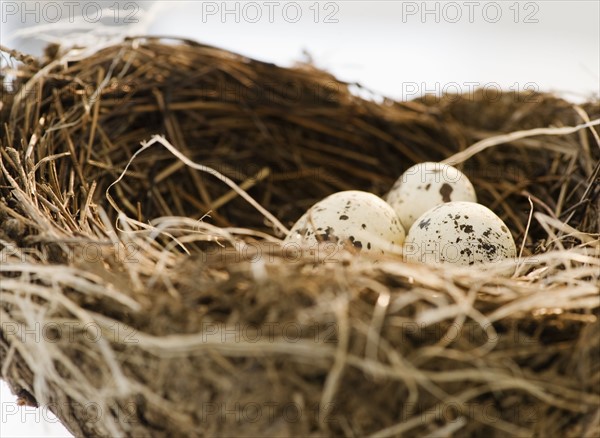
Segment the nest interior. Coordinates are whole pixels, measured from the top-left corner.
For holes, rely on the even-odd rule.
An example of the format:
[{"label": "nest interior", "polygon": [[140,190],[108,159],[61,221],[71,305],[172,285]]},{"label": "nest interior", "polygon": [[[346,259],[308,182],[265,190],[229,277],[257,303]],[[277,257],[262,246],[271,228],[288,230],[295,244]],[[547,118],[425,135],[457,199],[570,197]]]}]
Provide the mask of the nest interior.
[{"label": "nest interior", "polygon": [[[25,403],[52,410],[76,436],[369,436],[506,436],[593,436],[600,433],[599,256],[600,144],[597,125],[558,132],[600,118],[598,101],[576,105],[547,94],[477,92],[471,95],[427,96],[410,102],[370,101],[357,96],[360,84],[347,84],[309,65],[283,68],[195,42],[137,38],[91,51],[49,50],[43,59],[21,58],[21,66],[4,68],[2,115],[0,194],[1,297],[0,360],[2,376]],[[496,212],[510,228],[524,259],[511,279],[487,270],[411,265],[394,256],[374,266],[361,258],[339,253],[335,263],[314,264],[310,256],[292,260],[277,248],[282,234],[276,224],[218,178],[189,165],[158,141],[147,143],[157,134],[192,162],[208,166],[233,181],[287,227],[312,204],[335,191],[357,189],[384,195],[403,171],[415,163],[464,156],[456,164],[474,184],[479,201]],[[470,145],[503,135],[513,136],[469,155]],[[538,128],[551,128],[536,135],[513,135]]]}]

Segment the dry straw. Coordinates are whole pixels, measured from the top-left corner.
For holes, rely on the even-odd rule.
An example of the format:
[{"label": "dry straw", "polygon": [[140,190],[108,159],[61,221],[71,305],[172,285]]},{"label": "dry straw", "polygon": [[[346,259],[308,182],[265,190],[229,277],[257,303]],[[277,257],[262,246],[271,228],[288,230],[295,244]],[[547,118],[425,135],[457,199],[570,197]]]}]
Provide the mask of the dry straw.
[{"label": "dry straw", "polygon": [[[42,60],[3,50],[10,63],[3,70],[0,158],[0,370],[22,403],[54,411],[76,436],[554,436],[591,437],[600,434],[600,346],[599,300],[600,242],[598,101],[578,106],[547,94],[485,94],[421,98],[412,102],[367,101],[350,92],[354,87],[306,64],[288,70],[194,42],[133,38],[85,55],[50,48]],[[472,179],[480,201],[498,213],[510,227],[521,251],[519,260],[482,268],[429,267],[404,263],[398,254],[374,264],[344,251],[326,257],[333,263],[314,263],[322,254],[294,254],[279,245],[284,232],[312,203],[337,190],[360,189],[383,195],[402,171],[418,161],[453,162]],[[509,267],[513,277],[500,275]]]}]

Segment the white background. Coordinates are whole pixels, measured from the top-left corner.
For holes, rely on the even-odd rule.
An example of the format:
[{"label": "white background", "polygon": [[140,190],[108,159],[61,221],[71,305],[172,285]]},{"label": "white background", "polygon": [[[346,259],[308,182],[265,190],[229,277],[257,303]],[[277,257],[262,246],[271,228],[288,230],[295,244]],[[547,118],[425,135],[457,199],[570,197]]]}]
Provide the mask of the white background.
[{"label": "white background", "polygon": [[[96,22],[96,5],[101,3],[105,8],[101,13],[102,21],[111,31],[127,29],[130,33],[181,36],[229,49],[253,57],[287,66],[310,57],[317,66],[328,70],[343,80],[359,83],[376,93],[398,99],[415,97],[425,92],[459,91],[468,92],[476,85],[494,89],[498,87],[522,91],[526,89],[555,92],[577,101],[600,94],[600,9],[598,1],[476,2],[435,2],[321,2],[309,1],[290,6],[285,2],[275,2],[271,19],[267,2],[226,2],[175,1],[171,2],[120,2],[126,11],[115,11],[114,2],[76,2],[72,10],[76,15],[86,11],[86,20],[73,20],[63,2],[50,2],[56,5],[35,8],[35,2],[27,2],[28,15],[23,16],[23,2],[0,1],[2,13],[0,38],[3,45],[37,54],[41,53],[44,38],[86,44],[103,29]],[[15,407],[15,399],[2,382],[0,394],[1,409],[0,437],[69,436],[56,422],[48,422],[49,412]],[[138,22],[125,27],[123,21],[129,16]],[[57,5],[62,7],[57,18]],[[224,15],[225,9],[235,12]],[[61,17],[64,22],[52,23]],[[324,16],[332,14],[327,23]],[[33,36],[26,33],[35,28]]]}]

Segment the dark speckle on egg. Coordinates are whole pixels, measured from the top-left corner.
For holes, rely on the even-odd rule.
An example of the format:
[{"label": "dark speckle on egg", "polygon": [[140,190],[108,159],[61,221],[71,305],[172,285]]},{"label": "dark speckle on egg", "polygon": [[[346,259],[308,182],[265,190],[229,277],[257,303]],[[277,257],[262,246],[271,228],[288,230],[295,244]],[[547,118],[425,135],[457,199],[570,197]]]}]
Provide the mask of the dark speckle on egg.
[{"label": "dark speckle on egg", "polygon": [[451,202],[451,200],[450,196],[453,191],[453,190],[452,186],[447,183],[444,183],[441,187],[439,192],[442,197],[443,202]]},{"label": "dark speckle on egg", "polygon": [[496,246],[493,245],[487,242],[480,242],[480,247],[487,252],[488,257],[489,257],[493,256],[496,252],[497,250]]},{"label": "dark speckle on egg", "polygon": [[470,248],[465,248],[461,250],[460,253],[462,255],[466,254],[466,255],[470,257],[472,254],[472,252]]},{"label": "dark speckle on egg", "polygon": [[461,224],[459,228],[460,228],[460,230],[466,233],[473,233],[474,230],[473,229],[472,225],[469,225]]},{"label": "dark speckle on egg", "polygon": [[355,238],[354,236],[350,236],[349,238],[354,247],[360,250],[361,248],[362,250],[362,243],[359,241],[355,240]]},{"label": "dark speckle on egg", "polygon": [[430,218],[425,219],[421,220],[419,224],[418,225],[420,229],[426,228],[427,230],[430,224],[431,220]]},{"label": "dark speckle on egg", "polygon": [[317,237],[318,240],[327,242],[328,241],[332,242],[336,242],[340,239],[336,236],[335,237],[334,231],[332,227],[327,227],[324,233],[318,234]]},{"label": "dark speckle on egg", "polygon": [[348,220],[348,216],[346,215],[341,215],[340,217],[339,215],[339,220]]}]

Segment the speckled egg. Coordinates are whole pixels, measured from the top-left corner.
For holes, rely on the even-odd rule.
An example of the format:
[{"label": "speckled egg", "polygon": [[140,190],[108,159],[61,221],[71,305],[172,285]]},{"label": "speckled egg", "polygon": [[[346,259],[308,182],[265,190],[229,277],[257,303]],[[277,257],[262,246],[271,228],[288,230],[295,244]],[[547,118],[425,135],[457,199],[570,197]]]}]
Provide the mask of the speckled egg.
[{"label": "speckled egg", "polygon": [[429,264],[449,263],[465,266],[486,263],[498,262],[508,258],[516,258],[516,246],[509,229],[497,215],[485,206],[476,203],[466,202],[451,202],[437,206],[420,216],[414,223],[408,233],[405,244],[404,254],[407,261],[419,261]]},{"label": "speckled egg", "polygon": [[392,206],[398,215],[404,228],[408,230],[419,216],[437,205],[448,202],[458,201],[477,202],[475,191],[469,179],[457,169],[449,165],[431,162],[425,162],[413,166],[406,170],[396,182],[386,197],[387,202]]},{"label": "speckled egg", "polygon": [[313,246],[321,242],[333,242],[340,247],[346,246],[359,252],[377,256],[382,255],[391,250],[395,246],[401,246],[405,238],[405,232],[393,208],[382,199],[374,194],[362,191],[342,191],[329,196],[312,206],[295,224],[288,235],[284,240],[284,244],[297,243],[306,246]]}]

